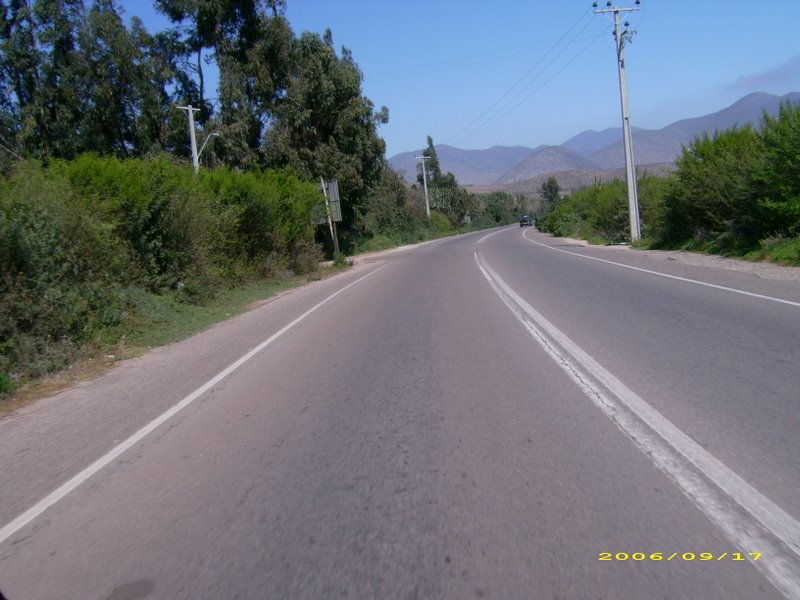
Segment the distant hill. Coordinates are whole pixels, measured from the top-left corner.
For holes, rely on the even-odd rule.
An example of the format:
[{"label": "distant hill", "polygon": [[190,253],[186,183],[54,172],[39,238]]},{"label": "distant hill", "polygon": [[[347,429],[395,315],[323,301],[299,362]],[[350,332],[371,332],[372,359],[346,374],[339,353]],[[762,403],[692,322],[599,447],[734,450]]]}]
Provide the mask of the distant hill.
[{"label": "distant hill", "polygon": [[[480,192],[497,190],[511,193],[536,194],[540,192],[542,183],[550,176],[555,176],[557,180],[562,193],[571,193],[578,189],[593,185],[599,182],[604,182],[626,178],[625,168],[607,170],[577,169],[552,173],[545,173],[529,179],[519,180],[506,184],[497,184],[481,187]],[[665,175],[675,170],[674,162],[637,166],[637,174],[647,173],[651,175]],[[471,190],[478,191],[474,186]]]},{"label": "distant hill", "polygon": [[[436,149],[438,158],[443,171],[453,173],[461,185],[469,185],[490,182],[494,181],[523,160],[535,150],[530,148],[519,146],[510,147],[506,146],[497,146],[484,150],[465,150],[446,145],[437,145]],[[412,182],[416,180],[417,166],[418,161],[414,158],[417,153],[411,152],[406,152],[390,158],[389,162],[393,169],[402,174],[407,181]]]},{"label": "distant hill", "polygon": [[507,184],[550,173],[580,169],[597,169],[598,165],[589,158],[560,146],[546,146],[535,151],[520,163],[508,171],[495,181],[499,184]]},{"label": "distant hill", "polygon": [[[512,184],[516,187],[525,187],[523,182],[549,174],[570,172],[581,173],[593,178],[595,173],[624,168],[624,158],[621,128],[610,128],[600,131],[584,131],[557,146],[541,146],[537,148],[496,146],[485,150],[464,150],[444,145],[436,146],[442,170],[453,172],[460,183],[464,185],[503,187]],[[658,130],[634,129],[634,157],[637,165],[660,165],[673,163],[680,153],[682,146],[687,145],[700,135],[748,123],[759,124],[765,112],[775,115],[783,101],[800,102],[800,93],[796,92],[780,97],[764,93],[749,94],[726,108],[704,116],[680,120]],[[404,153],[388,159],[394,170],[403,171],[407,182],[416,180],[416,163],[413,153]],[[569,176],[577,182],[584,176]]]},{"label": "distant hill", "polygon": [[[622,139],[622,127],[615,127],[599,131],[590,130],[580,133],[566,141],[561,146],[579,154],[591,154]],[[634,127],[633,130],[635,132],[641,129]]]},{"label": "distant hill", "polygon": [[[659,130],[640,130],[633,133],[634,156],[637,164],[647,164],[673,161],[677,158],[683,145],[689,145],[696,137],[705,133],[712,134],[738,125],[759,124],[765,111],[772,115],[777,114],[781,103],[787,101],[796,102],[800,101],[800,93],[791,93],[780,97],[763,93],[754,93],[746,96],[723,110],[704,116],[677,121]],[[588,155],[592,160],[603,168],[617,168],[624,165],[624,151],[619,128],[620,135],[614,143]]]}]

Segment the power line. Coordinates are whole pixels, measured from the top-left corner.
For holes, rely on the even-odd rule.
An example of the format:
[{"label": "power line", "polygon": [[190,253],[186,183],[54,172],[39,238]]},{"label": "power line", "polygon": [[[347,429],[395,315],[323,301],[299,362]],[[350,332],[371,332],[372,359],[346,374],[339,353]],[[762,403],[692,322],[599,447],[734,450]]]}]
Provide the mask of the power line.
[{"label": "power line", "polygon": [[[510,114],[556,76],[562,72],[566,65],[561,67],[554,75],[530,94],[517,101],[524,93],[552,67],[555,63],[577,40],[582,39],[582,35],[592,21],[588,21],[578,33],[570,39],[550,61],[531,79],[514,93],[512,97],[503,103],[497,111],[486,119],[483,118],[495,107],[499,104],[529,75],[542,64],[547,54],[530,69],[502,96],[491,106],[469,124],[449,139],[447,143],[452,143],[472,137]],[[599,38],[602,33],[591,39],[588,45],[566,64],[570,64]],[[567,35],[588,13],[584,13],[561,38],[563,40]],[[551,51],[558,47],[554,46]]]},{"label": "power line", "polygon": [[496,115],[490,120],[486,122],[478,128],[470,132],[469,137],[472,137],[478,134],[507,117],[515,111],[546,86],[565,71],[575,60],[586,52],[599,38],[607,32],[604,31],[596,36],[557,71],[527,95],[522,98],[515,104],[509,107],[503,112]]},{"label": "power line", "polygon": [[462,139],[464,135],[475,123],[479,122],[482,118],[499,104],[521,84],[549,55],[589,13],[588,11],[579,15],[579,17],[558,40],[553,46],[551,46],[542,58],[529,69],[491,105],[464,127],[448,139],[449,143]]},{"label": "power line", "polygon": [[[419,77],[427,75],[499,60],[530,53],[532,49],[548,48],[552,51],[552,46],[548,46],[549,42],[541,42],[525,45],[474,55],[412,67],[405,68],[364,76],[364,82],[372,84],[381,83],[414,77]],[[589,36],[595,32],[587,32]]]}]

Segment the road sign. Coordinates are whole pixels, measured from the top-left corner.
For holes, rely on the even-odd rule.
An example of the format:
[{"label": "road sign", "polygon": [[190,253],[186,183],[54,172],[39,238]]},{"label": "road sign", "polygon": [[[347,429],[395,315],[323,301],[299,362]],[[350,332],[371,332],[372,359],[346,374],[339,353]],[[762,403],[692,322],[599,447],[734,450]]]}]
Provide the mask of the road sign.
[{"label": "road sign", "polygon": [[341,206],[338,187],[338,183],[336,179],[325,181],[325,193],[330,203],[331,215],[332,220],[336,222],[342,221],[342,217]]}]

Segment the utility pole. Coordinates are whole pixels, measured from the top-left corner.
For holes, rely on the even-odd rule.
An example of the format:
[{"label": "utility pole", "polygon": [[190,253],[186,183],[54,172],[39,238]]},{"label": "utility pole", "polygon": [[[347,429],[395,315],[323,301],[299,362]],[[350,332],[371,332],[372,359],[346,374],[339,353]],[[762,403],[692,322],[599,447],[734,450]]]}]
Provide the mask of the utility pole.
[{"label": "utility pole", "polygon": [[212,132],[208,134],[198,153],[194,120],[194,113],[200,110],[199,108],[195,108],[190,105],[187,106],[176,106],[176,108],[187,111],[188,116],[189,128],[192,156],[192,162],[195,173],[199,173],[199,158],[211,137],[219,137],[220,134],[216,132]]},{"label": "utility pole", "polygon": [[194,120],[194,113],[200,110],[199,108],[194,108],[190,105],[186,106],[177,106],[178,109],[187,111],[192,155],[192,162],[195,173],[199,172],[199,154],[197,148],[196,136]]},{"label": "utility pole", "polygon": [[422,161],[423,179],[425,201],[427,218],[430,220],[430,213],[428,193],[427,180],[425,161],[430,159],[432,157],[422,155],[414,157],[418,160]]},{"label": "utility pole", "polygon": [[628,105],[628,95],[624,56],[624,48],[627,41],[632,41],[635,31],[629,28],[629,22],[624,22],[625,30],[621,31],[620,13],[640,10],[639,5],[641,0],[635,0],[636,7],[626,8],[612,7],[612,1],[608,0],[606,9],[598,9],[598,3],[594,2],[595,13],[614,13],[614,34],[616,46],[623,126],[623,133],[629,206],[631,241],[639,241],[641,237],[638,196],[633,148],[632,133]]}]

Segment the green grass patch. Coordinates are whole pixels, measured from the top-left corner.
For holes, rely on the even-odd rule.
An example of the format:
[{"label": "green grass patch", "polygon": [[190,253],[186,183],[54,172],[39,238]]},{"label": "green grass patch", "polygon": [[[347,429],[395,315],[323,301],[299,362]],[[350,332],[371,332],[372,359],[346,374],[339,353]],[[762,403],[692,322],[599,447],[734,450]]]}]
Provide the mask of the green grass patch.
[{"label": "green grass patch", "polygon": [[759,241],[759,247],[753,250],[751,245],[736,246],[720,244],[717,240],[705,241],[692,240],[668,243],[656,240],[644,240],[635,244],[635,247],[642,249],[683,251],[707,254],[711,254],[757,262],[762,261],[788,266],[800,266],[800,238],[785,238],[780,236]]},{"label": "green grass patch", "polygon": [[0,371],[0,410],[4,403],[13,406],[12,401],[21,398],[25,401],[53,393],[80,380],[98,376],[115,361],[136,356],[149,349],[182,340],[211,326],[253,308],[255,304],[309,281],[321,279],[342,269],[345,265],[320,270],[310,274],[279,281],[259,281],[220,291],[201,305],[188,302],[181,292],[156,294],[137,288],[126,289],[127,311],[119,325],[101,329],[85,344],[77,346],[46,370],[24,372],[15,376],[11,373]]},{"label": "green grass patch", "polygon": [[358,244],[357,248],[358,252],[375,252],[403,245],[404,241],[401,235],[395,235],[377,234],[372,237],[364,240]]},{"label": "green grass patch", "polygon": [[440,230],[432,228],[419,228],[403,234],[377,234],[369,238],[359,241],[356,247],[356,253],[363,253],[376,252],[406,245],[419,243],[496,227],[497,224],[485,225],[476,224],[471,226],[466,225],[456,229],[451,227],[445,230]]},{"label": "green grass patch", "polygon": [[220,292],[210,301],[202,305],[197,305],[179,301],[175,295],[155,296],[150,295],[139,305],[142,323],[134,331],[121,338],[125,346],[138,347],[153,347],[168,344],[185,338],[205,329],[211,325],[244,312],[255,302],[266,299],[278,293],[297,286],[307,280],[297,278],[289,281],[276,281],[252,283]]},{"label": "green grass patch", "polygon": [[0,398],[7,395],[10,395],[14,388],[15,387],[14,382],[9,376],[2,372],[0,372]]},{"label": "green grass patch", "polygon": [[749,260],[754,260],[758,261],[767,260],[771,262],[788,266],[800,266],[800,237],[790,238],[777,237],[775,238],[769,238],[761,241],[759,249],[752,251],[744,256]]}]

